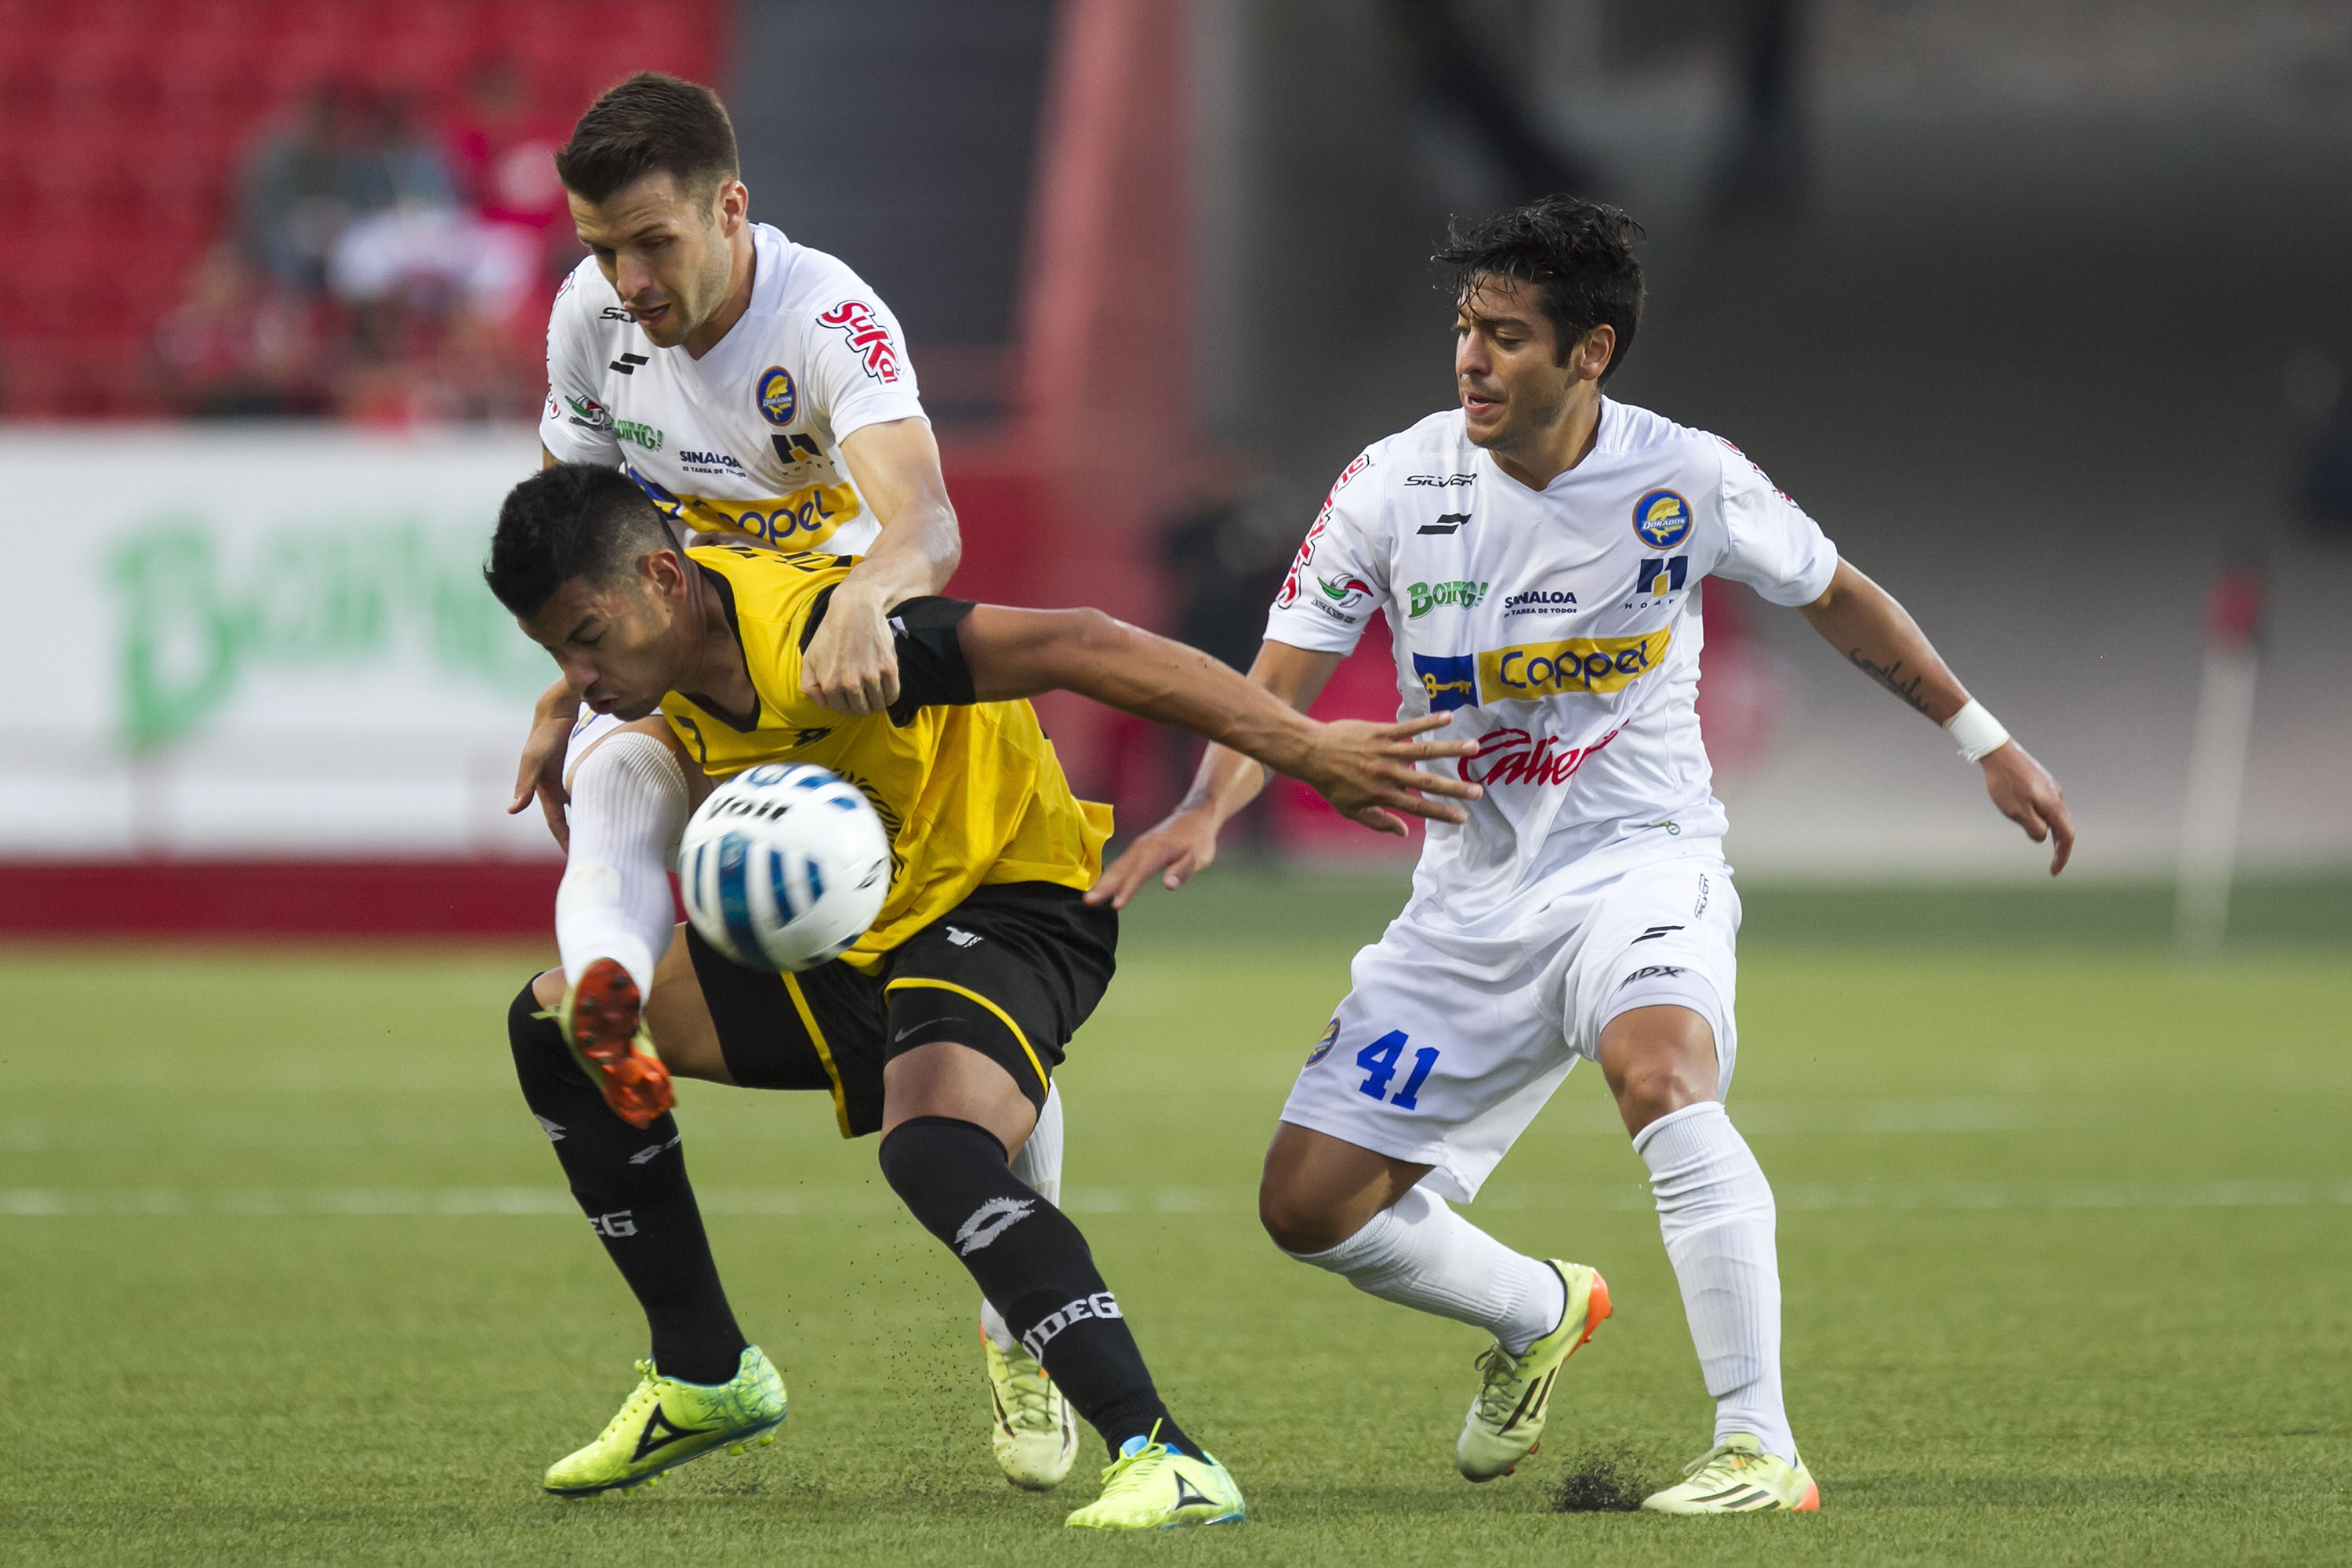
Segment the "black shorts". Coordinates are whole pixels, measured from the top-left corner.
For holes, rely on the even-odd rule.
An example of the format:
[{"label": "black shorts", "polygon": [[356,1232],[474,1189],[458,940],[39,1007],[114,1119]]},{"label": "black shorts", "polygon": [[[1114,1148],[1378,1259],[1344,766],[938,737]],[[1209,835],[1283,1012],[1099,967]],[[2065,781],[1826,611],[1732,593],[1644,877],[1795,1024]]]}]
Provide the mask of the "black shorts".
[{"label": "black shorts", "polygon": [[1004,1068],[1040,1108],[1069,1039],[1099,1002],[1114,973],[1118,920],[1112,909],[1086,904],[1079,890],[1050,883],[1029,882],[980,887],[954,910],[889,953],[878,973],[869,975],[837,960],[793,975],[746,969],[719,953],[688,927],[688,947],[731,1077],[744,1088],[830,1091],[844,1138],[871,1134],[882,1126],[884,1063],[921,1045],[950,1040],[979,1050]]}]

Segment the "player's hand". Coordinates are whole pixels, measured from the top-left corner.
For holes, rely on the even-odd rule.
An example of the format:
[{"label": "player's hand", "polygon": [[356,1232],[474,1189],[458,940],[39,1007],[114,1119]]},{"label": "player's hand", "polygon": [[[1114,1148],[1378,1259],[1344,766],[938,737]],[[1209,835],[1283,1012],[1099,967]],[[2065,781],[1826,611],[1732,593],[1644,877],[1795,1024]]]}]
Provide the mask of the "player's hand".
[{"label": "player's hand", "polygon": [[2070,859],[2076,836],[2059,785],[2053,776],[2013,739],[1981,759],[1988,791],[1998,810],[2021,826],[2033,842],[2052,841],[2053,846],[2050,874],[2055,878]]},{"label": "player's hand", "polygon": [[522,813],[536,796],[556,842],[568,852],[567,794],[562,775],[569,741],[577,718],[578,698],[566,683],[560,680],[544,692],[535,707],[532,724],[520,763],[514,793],[507,810],[509,815]]},{"label": "player's hand", "polygon": [[1213,810],[1204,807],[1181,808],[1133,842],[1102,874],[1097,884],[1084,895],[1087,902],[1122,910],[1148,879],[1159,874],[1163,886],[1172,890],[1214,861],[1220,826]]},{"label": "player's hand", "polygon": [[895,645],[884,606],[876,600],[845,593],[846,584],[836,589],[825,615],[803,658],[801,686],[803,695],[827,708],[854,717],[886,711],[900,693]]},{"label": "player's hand", "polygon": [[1450,722],[1451,712],[1437,712],[1402,723],[1379,724],[1360,721],[1342,721],[1318,726],[1318,734],[1297,774],[1348,818],[1375,831],[1402,837],[1408,832],[1402,815],[1456,824],[1467,820],[1466,811],[1446,799],[1430,799],[1433,795],[1471,801],[1485,793],[1479,785],[1445,773],[1422,772],[1412,765],[1415,762],[1476,755],[1475,741],[1426,741],[1416,738]]}]

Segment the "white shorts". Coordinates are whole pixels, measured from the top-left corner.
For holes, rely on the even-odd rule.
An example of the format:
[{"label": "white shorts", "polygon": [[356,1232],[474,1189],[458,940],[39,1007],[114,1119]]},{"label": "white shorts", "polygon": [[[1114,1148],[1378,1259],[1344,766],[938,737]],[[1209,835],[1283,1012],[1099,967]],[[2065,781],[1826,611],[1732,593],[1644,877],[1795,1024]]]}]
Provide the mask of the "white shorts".
[{"label": "white shorts", "polygon": [[1736,1057],[1736,936],[1741,911],[1729,868],[1710,846],[1671,858],[1601,869],[1531,913],[1525,934],[1497,939],[1471,938],[1400,919],[1352,961],[1352,987],[1298,1077],[1280,1118],[1394,1158],[1433,1167],[1423,1185],[1455,1202],[1468,1202],[1580,1058],[1595,1058],[1601,1029],[1621,1013],[1643,1005],[1679,1005],[1701,1013],[1715,1032],[1722,1092],[1727,1092]]}]

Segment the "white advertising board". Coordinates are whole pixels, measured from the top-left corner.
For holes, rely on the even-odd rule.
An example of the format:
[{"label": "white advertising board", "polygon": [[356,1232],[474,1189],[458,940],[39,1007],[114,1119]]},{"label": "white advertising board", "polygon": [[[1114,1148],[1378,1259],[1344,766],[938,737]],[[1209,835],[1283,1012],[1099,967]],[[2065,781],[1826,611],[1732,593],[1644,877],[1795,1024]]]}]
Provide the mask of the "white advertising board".
[{"label": "white advertising board", "polygon": [[539,461],[530,430],[406,437],[340,430],[182,426],[0,431],[0,521],[11,568],[0,590],[0,662],[20,692],[14,721],[0,731],[0,858],[554,855],[536,812],[510,819],[502,811],[531,700],[554,671],[486,590],[479,571],[500,498]]}]

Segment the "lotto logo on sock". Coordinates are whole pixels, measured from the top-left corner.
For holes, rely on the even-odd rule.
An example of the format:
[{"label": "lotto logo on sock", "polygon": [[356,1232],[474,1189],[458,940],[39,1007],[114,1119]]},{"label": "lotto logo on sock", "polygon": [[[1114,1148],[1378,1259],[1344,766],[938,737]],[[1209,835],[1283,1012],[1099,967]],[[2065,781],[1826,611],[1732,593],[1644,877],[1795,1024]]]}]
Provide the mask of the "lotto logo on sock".
[{"label": "lotto logo on sock", "polygon": [[1045,1346],[1073,1323],[1089,1319],[1107,1320],[1123,1318],[1118,1304],[1110,1292],[1103,1291],[1076,1300],[1048,1316],[1022,1336],[1022,1342],[1034,1359],[1043,1363]]},{"label": "lotto logo on sock", "polygon": [[1034,1200],[997,1197],[984,1203],[970,1215],[959,1229],[954,1238],[960,1257],[967,1257],[989,1246],[1007,1230],[1029,1215],[1034,1207]]}]

